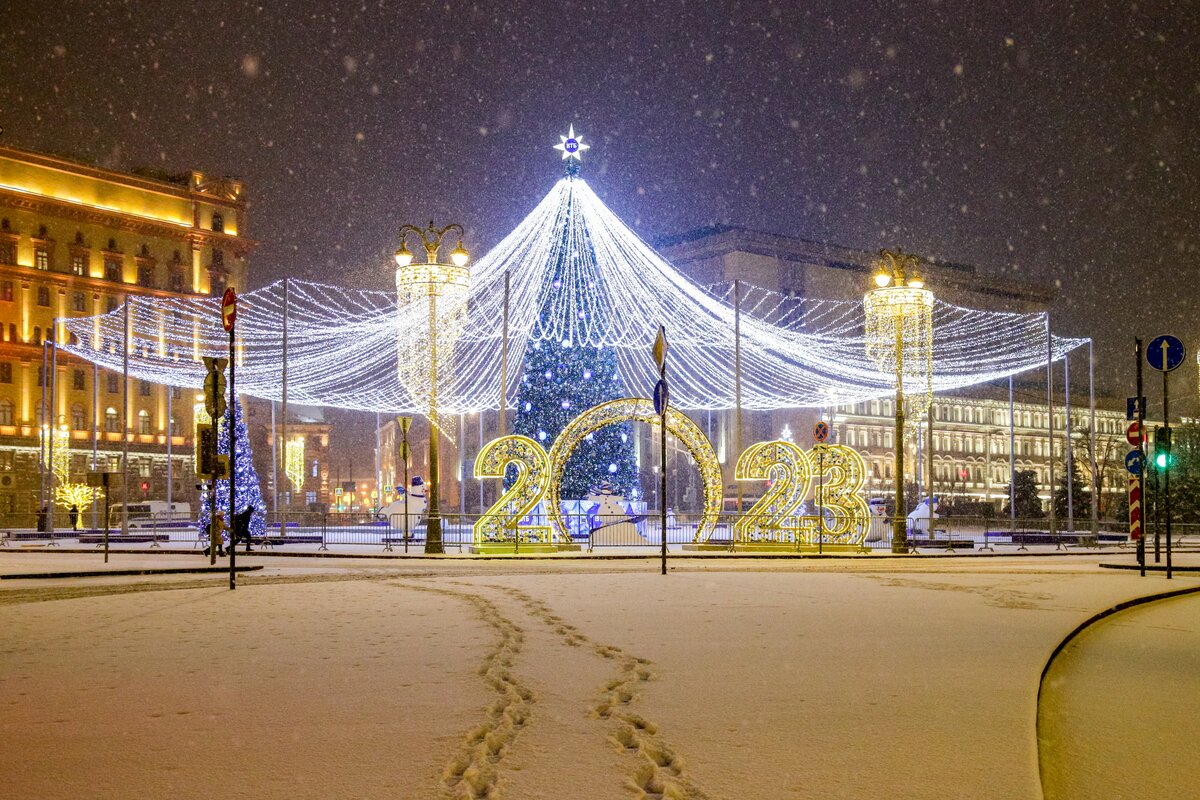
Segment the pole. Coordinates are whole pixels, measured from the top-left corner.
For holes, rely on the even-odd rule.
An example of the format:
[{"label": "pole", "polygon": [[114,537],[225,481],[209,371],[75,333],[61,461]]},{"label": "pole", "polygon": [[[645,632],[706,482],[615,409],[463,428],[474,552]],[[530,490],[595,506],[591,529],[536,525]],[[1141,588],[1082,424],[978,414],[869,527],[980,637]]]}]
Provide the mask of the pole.
[{"label": "pole", "polygon": [[381,421],[379,412],[376,410],[375,415],[376,439],[376,502],[375,506],[377,514],[382,507],[383,494],[382,473],[381,444]]},{"label": "pole", "polygon": [[49,365],[48,360],[48,342],[43,338],[42,343],[42,364],[39,381],[41,394],[40,403],[39,437],[39,475],[40,479],[38,508],[39,532],[44,532],[46,527],[46,473],[47,441],[47,386]]},{"label": "pole", "polygon": [[1048,417],[1047,422],[1049,503],[1048,532],[1052,540],[1057,534],[1057,524],[1054,500],[1054,446],[1053,401],[1053,376],[1052,372],[1053,358],[1053,352],[1050,316],[1047,311],[1045,324],[1046,330],[1047,354],[1046,376],[1047,386],[1047,405]]},{"label": "pole", "polygon": [[425,547],[425,554],[440,554],[444,552],[442,537],[439,498],[439,482],[440,478],[438,444],[439,430],[437,423],[437,380],[436,297],[431,287],[429,297],[430,364],[429,457],[429,471],[430,479],[427,491],[427,531]]},{"label": "pole", "polygon": [[[285,452],[279,438],[276,417],[276,401],[270,400],[271,414],[271,436],[273,448],[272,475],[272,485],[273,489],[272,500],[272,510],[278,520],[279,487],[278,480],[278,473],[281,457],[285,456]],[[286,470],[286,460],[284,466]]]},{"label": "pole", "polygon": [[[735,465],[743,452],[742,445],[743,439],[741,381],[740,300],[740,279],[735,279],[734,284],[735,314],[735,441],[736,456],[734,461]],[[737,501],[737,512],[741,514],[743,507],[743,489],[741,481],[736,481]]]},{"label": "pole", "polygon": [[501,354],[500,392],[499,405],[499,427],[498,436],[503,437],[506,431],[506,404],[508,360],[510,281],[510,273],[507,269],[504,274],[504,289],[502,327]]},{"label": "pole", "polygon": [[[236,412],[237,408],[235,381],[236,364],[235,359],[235,333],[230,329],[229,336],[229,427],[228,431],[229,471],[228,479],[229,487],[228,521],[230,530],[229,565],[230,590],[236,590],[235,556],[236,552],[236,527],[235,523],[236,511],[236,452],[235,439],[237,416]],[[247,534],[247,546],[249,549],[249,538]]]},{"label": "pole", "polygon": [[[478,413],[478,442],[477,459],[484,446],[484,412],[481,408]],[[479,490],[479,513],[483,514],[485,508],[484,503],[484,484],[482,480],[477,481]]]},{"label": "pole", "polygon": [[167,422],[166,426],[167,434],[166,438],[167,450],[167,462],[166,495],[168,518],[169,520],[173,511],[172,504],[173,495],[172,484],[173,480],[172,457],[172,399],[173,387],[167,385],[164,389],[167,396]]},{"label": "pole", "polygon": [[47,486],[47,503],[46,530],[51,544],[54,544],[54,486],[55,482],[54,465],[54,458],[57,418],[55,411],[57,407],[57,388],[56,384],[57,368],[57,343],[56,339],[57,327],[57,319],[51,327],[50,356],[50,371],[48,376],[50,383],[50,423],[48,429],[50,434],[48,447],[49,461],[48,469],[45,470]]},{"label": "pole", "polygon": [[1071,436],[1072,430],[1070,404],[1070,381],[1069,364],[1070,352],[1064,354],[1065,416],[1065,427],[1064,427],[1066,442],[1065,454],[1066,458],[1067,508],[1067,529],[1070,534],[1074,532],[1074,520],[1073,516],[1074,508],[1073,483],[1074,473],[1073,454]]},{"label": "pole", "polygon": [[1144,408],[1141,400],[1143,391],[1143,373],[1142,369],[1143,355],[1143,344],[1141,338],[1135,338],[1136,386],[1136,397],[1137,419],[1141,435],[1139,439],[1138,449],[1141,456],[1142,466],[1138,476],[1141,493],[1142,513],[1142,530],[1137,545],[1137,556],[1141,578],[1145,576],[1145,541],[1148,518],[1147,509],[1147,498],[1145,488],[1145,474],[1147,466],[1145,458],[1145,443]]},{"label": "pole", "polygon": [[1009,457],[1010,465],[1010,516],[1011,532],[1015,532],[1017,512],[1015,506],[1015,425],[1014,384],[1013,376],[1010,375],[1008,381],[1009,385],[1010,439]]},{"label": "pole", "polygon": [[130,412],[129,403],[129,360],[130,306],[133,301],[132,297],[126,295],[123,310],[123,392],[122,441],[123,452],[122,465],[123,474],[122,479],[123,488],[122,493],[123,502],[122,507],[122,536],[128,535],[129,478],[129,459],[128,448],[130,424],[129,416]]},{"label": "pole", "polygon": [[[1163,494],[1165,525],[1166,567],[1166,576],[1168,580],[1172,578],[1172,537],[1171,526],[1172,522],[1170,484],[1170,456],[1168,456],[1168,462],[1163,469]],[[1168,372],[1166,368],[1166,344],[1163,345],[1163,409],[1164,429],[1170,432]]]},{"label": "pole", "polygon": [[402,455],[404,478],[403,492],[405,552],[408,553],[408,544],[410,536],[409,528],[410,524],[409,519],[409,488],[408,484],[409,480],[408,474],[409,452],[407,437],[407,431],[402,431],[403,443]]},{"label": "pole", "polygon": [[934,495],[934,438],[933,434],[934,422],[934,401],[931,394],[929,409],[927,417],[926,468],[928,487],[927,499],[928,503],[928,529],[927,534],[931,541],[934,537],[934,529],[933,525],[935,500]]},{"label": "pole", "polygon": [[1091,532],[1093,537],[1098,537],[1098,508],[1100,484],[1096,451],[1096,439],[1094,377],[1094,354],[1093,341],[1090,337],[1088,341],[1089,351],[1089,438],[1091,481],[1092,486],[1091,499]]},{"label": "pole", "polygon": [[822,446],[818,451],[818,489],[817,512],[818,534],[818,553],[823,554],[824,521],[823,517],[824,505],[823,507],[824,497],[823,486],[824,470],[823,463],[824,447]]},{"label": "pole", "polygon": [[[284,277],[283,282],[282,328],[282,386],[281,409],[281,433],[278,443],[279,451],[276,458],[281,460],[286,458],[288,407],[288,329],[289,307],[289,285],[288,278]],[[286,535],[286,515],[289,505],[289,496],[285,486],[283,515],[277,519],[280,529],[280,535]],[[286,480],[286,461],[283,460],[283,470]]]},{"label": "pole", "polygon": [[[97,471],[98,465],[99,401],[99,385],[98,381],[99,375],[98,363],[93,362],[93,436],[92,471]],[[97,529],[97,491],[92,491],[92,532]],[[103,489],[107,495],[107,485]]]},{"label": "pole", "polygon": [[903,443],[904,421],[903,390],[903,320],[897,316],[896,323],[896,365],[895,428],[894,452],[895,456],[895,511],[893,519],[892,553],[901,554],[908,552],[904,506],[904,450]]}]

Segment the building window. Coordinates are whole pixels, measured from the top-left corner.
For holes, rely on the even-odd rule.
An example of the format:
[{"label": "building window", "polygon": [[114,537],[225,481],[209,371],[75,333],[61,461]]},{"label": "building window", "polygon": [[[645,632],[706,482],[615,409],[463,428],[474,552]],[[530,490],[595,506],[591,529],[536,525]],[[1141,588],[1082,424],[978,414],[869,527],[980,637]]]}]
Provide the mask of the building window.
[{"label": "building window", "polygon": [[0,471],[7,472],[13,471],[15,464],[15,452],[11,449],[7,449],[3,450],[0,450]]},{"label": "building window", "polygon": [[0,263],[12,265],[16,263],[16,244],[10,240],[0,241]]},{"label": "building window", "polygon": [[108,393],[112,393],[114,394],[120,391],[120,376],[114,373],[106,375],[106,388]]},{"label": "building window", "polygon": [[120,428],[119,419],[116,409],[112,407],[107,407],[105,414],[105,428],[108,433],[120,433]]},{"label": "building window", "polygon": [[45,247],[39,246],[34,248],[34,265],[36,269],[44,271],[49,270],[49,258],[48,251]]},{"label": "building window", "polygon": [[42,345],[42,337],[41,330],[40,326],[34,326],[33,331],[33,336],[32,340],[34,345]]},{"label": "building window", "polygon": [[86,387],[84,369],[75,369],[73,372],[73,388],[76,390],[84,390]]},{"label": "building window", "polygon": [[10,280],[0,281],[0,300],[5,301],[13,301],[13,282]]},{"label": "building window", "polygon": [[152,475],[152,460],[148,458],[139,460],[137,467],[139,477],[144,478],[150,478]]},{"label": "building window", "polygon": [[0,362],[0,383],[11,384],[12,382],[12,364],[8,362]]},{"label": "building window", "polygon": [[13,403],[9,398],[4,398],[0,400],[0,425],[13,425],[14,407]]},{"label": "building window", "polygon": [[86,294],[83,292],[77,291],[73,293],[72,301],[73,305],[73,310],[79,312],[86,312],[87,310]]},{"label": "building window", "polygon": [[106,257],[104,261],[104,276],[106,280],[117,282],[121,281],[121,262],[116,259]]},{"label": "building window", "polygon": [[86,255],[80,254],[73,254],[71,258],[71,270],[74,275],[79,276],[86,276],[88,265],[88,259]]},{"label": "building window", "polygon": [[319,460],[313,460],[311,468],[311,476],[315,478],[319,477]]},{"label": "building window", "polygon": [[184,275],[181,269],[172,268],[169,273],[169,288],[171,291],[181,293],[185,291],[184,284]]},{"label": "building window", "polygon": [[45,307],[50,306],[50,289],[45,286],[39,286],[37,289],[37,305]]},{"label": "building window", "polygon": [[139,425],[138,429],[140,434],[147,435],[152,433],[152,419],[148,411],[142,409],[138,414],[138,421]]},{"label": "building window", "polygon": [[8,331],[8,335],[6,341],[14,342],[18,340],[17,339],[16,328],[15,323],[9,323],[7,331]]},{"label": "building window", "polygon": [[83,430],[86,425],[85,414],[83,406],[79,404],[74,404],[71,408],[71,427],[75,430]]},{"label": "building window", "polygon": [[179,421],[175,418],[171,418],[169,422],[169,436],[176,437],[180,436],[180,430]]},{"label": "building window", "polygon": [[171,399],[182,399],[182,388],[178,386],[172,386],[170,390]]},{"label": "building window", "polygon": [[308,491],[305,493],[306,503],[311,506],[317,503],[317,491]]},{"label": "building window", "polygon": [[139,284],[145,286],[150,287],[154,287],[154,267],[151,265],[139,265],[137,272],[138,272],[137,279]]},{"label": "building window", "polygon": [[211,227],[214,232],[224,232],[224,227],[223,216],[218,213],[213,213]]},{"label": "building window", "polygon": [[109,296],[106,300],[106,308],[107,312],[111,312],[117,309],[119,304],[117,298],[113,296]]},{"label": "building window", "polygon": [[152,384],[148,381],[143,380],[139,382],[139,394],[144,397],[148,397],[152,395]]}]

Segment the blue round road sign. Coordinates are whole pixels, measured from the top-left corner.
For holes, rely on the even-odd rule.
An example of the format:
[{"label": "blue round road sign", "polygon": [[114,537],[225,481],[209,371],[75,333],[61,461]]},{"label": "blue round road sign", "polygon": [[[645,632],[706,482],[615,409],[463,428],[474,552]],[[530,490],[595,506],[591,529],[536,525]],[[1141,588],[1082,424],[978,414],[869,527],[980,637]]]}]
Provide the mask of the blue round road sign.
[{"label": "blue round road sign", "polygon": [[818,443],[823,443],[827,441],[830,431],[828,424],[824,421],[819,421],[814,425],[813,434],[814,440]]},{"label": "blue round road sign", "polygon": [[1128,472],[1135,476],[1140,475],[1143,470],[1144,456],[1140,450],[1134,450],[1127,453],[1125,460],[1125,464]]},{"label": "blue round road sign", "polygon": [[1174,370],[1182,364],[1185,354],[1184,346],[1181,340],[1173,336],[1163,335],[1157,337],[1150,342],[1146,350],[1146,358],[1151,367],[1157,370],[1166,372]]},{"label": "blue round road sign", "polygon": [[656,384],[653,397],[655,412],[660,415],[664,414],[669,402],[669,391],[667,383],[665,379],[660,379]]}]

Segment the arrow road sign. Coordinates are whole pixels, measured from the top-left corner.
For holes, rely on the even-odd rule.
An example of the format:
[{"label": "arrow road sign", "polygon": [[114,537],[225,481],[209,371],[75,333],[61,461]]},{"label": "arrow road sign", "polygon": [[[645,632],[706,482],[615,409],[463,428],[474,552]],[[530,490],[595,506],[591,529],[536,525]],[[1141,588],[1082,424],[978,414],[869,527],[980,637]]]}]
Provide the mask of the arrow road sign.
[{"label": "arrow road sign", "polygon": [[669,389],[665,379],[660,379],[656,384],[654,391],[654,406],[656,414],[663,415],[669,403]]},{"label": "arrow road sign", "polygon": [[1125,463],[1127,471],[1132,475],[1136,476],[1142,474],[1144,458],[1140,450],[1129,451],[1125,458]]},{"label": "arrow road sign", "polygon": [[1178,338],[1168,335],[1163,335],[1157,337],[1150,342],[1146,350],[1146,358],[1151,367],[1157,370],[1165,372],[1171,371],[1179,367],[1184,360],[1185,350],[1183,343]]},{"label": "arrow road sign", "polygon": [[1139,397],[1127,397],[1127,413],[1126,418],[1130,421],[1137,419],[1140,414],[1145,417],[1146,405],[1146,396]]}]

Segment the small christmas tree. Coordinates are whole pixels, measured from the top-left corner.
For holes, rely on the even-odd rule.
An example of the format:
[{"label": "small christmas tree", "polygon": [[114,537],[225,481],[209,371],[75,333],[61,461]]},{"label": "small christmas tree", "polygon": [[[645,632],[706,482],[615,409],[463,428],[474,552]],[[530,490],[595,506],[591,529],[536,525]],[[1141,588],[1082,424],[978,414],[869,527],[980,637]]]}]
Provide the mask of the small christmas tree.
[{"label": "small christmas tree", "polygon": [[[234,430],[236,494],[235,515],[250,510],[249,534],[253,537],[262,537],[265,532],[265,503],[262,496],[259,478],[254,466],[252,453],[240,403],[235,396],[230,404],[230,413],[237,415]],[[217,512],[224,514],[227,524],[232,526],[233,522],[228,513],[229,501],[229,484],[227,479],[217,480],[216,498]],[[205,483],[201,493],[199,523],[202,530],[207,530],[210,519],[211,500],[208,494],[209,483]],[[218,432],[218,453],[229,454],[228,415],[221,420]]]}]

